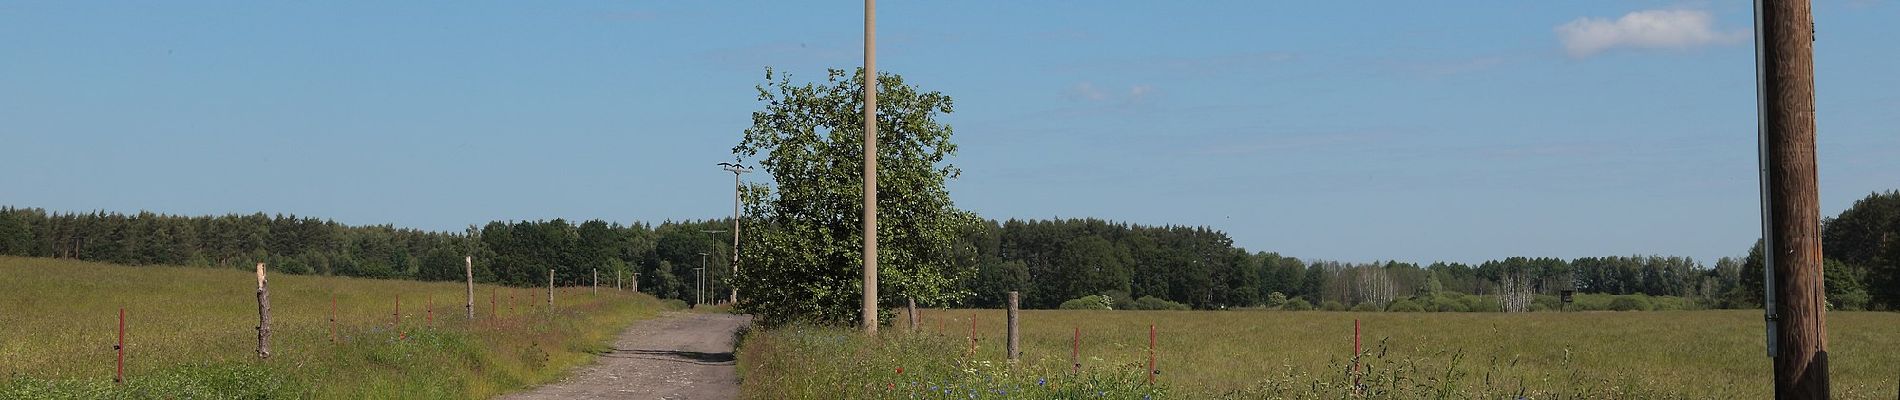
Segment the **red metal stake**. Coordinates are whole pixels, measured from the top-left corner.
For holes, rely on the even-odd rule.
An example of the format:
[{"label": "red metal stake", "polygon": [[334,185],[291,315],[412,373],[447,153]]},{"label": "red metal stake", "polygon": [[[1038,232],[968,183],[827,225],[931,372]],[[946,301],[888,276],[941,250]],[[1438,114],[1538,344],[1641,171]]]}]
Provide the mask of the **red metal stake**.
[{"label": "red metal stake", "polygon": [[1352,372],[1355,376],[1354,377],[1355,386],[1359,383],[1360,379],[1357,375],[1358,373],[1359,358],[1361,353],[1360,322],[1357,318],[1354,321],[1354,353],[1352,357]]},{"label": "red metal stake", "polygon": [[1072,344],[1072,373],[1079,372],[1080,363],[1079,358],[1079,327],[1075,327],[1074,336]]},{"label": "red metal stake", "polygon": [[114,383],[123,383],[124,338],[125,324],[125,312],[123,308],[119,308],[119,318],[118,339],[117,343],[114,347],[117,353],[117,358]]},{"label": "red metal stake", "polygon": [[1149,351],[1150,355],[1149,366],[1148,383],[1152,384],[1156,375],[1155,370],[1156,358],[1155,354],[1156,332],[1155,327],[1152,323],[1150,326],[1150,346]]}]

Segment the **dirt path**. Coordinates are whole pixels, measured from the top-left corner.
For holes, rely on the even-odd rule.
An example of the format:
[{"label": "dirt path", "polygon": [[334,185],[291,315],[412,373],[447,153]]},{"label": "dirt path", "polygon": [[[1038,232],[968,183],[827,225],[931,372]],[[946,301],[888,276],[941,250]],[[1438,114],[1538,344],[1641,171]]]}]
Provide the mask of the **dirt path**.
[{"label": "dirt path", "polygon": [[722,314],[667,313],[657,318],[637,323],[619,336],[612,352],[601,355],[595,364],[580,369],[565,380],[501,398],[510,400],[587,399],[605,398],[622,399],[730,399],[738,396],[738,382],[735,369],[734,332],[749,323],[749,316]]}]

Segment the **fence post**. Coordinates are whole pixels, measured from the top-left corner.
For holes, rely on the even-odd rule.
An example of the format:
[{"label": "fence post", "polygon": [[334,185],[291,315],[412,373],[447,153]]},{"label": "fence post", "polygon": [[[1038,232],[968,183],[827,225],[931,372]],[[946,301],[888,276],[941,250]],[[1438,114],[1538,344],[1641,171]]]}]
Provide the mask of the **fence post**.
[{"label": "fence post", "polygon": [[466,310],[466,318],[470,320],[474,319],[473,305],[474,299],[472,273],[472,256],[465,256],[465,269],[467,289],[467,302],[465,306]]},{"label": "fence post", "polygon": [[1080,365],[1079,356],[1079,327],[1076,327],[1074,333],[1072,344],[1072,373],[1078,373]]},{"label": "fence post", "polygon": [[548,303],[550,314],[553,310],[554,302],[554,290],[555,280],[554,269],[549,269]]},{"label": "fence post", "polygon": [[599,285],[598,279],[599,277],[597,268],[592,269],[592,284],[591,293],[597,294]]},{"label": "fence post", "polygon": [[333,296],[332,299],[328,320],[330,326],[331,340],[334,344],[338,339],[336,320],[335,316],[336,310],[336,301]]},{"label": "fence post", "polygon": [[919,326],[919,321],[918,310],[914,298],[907,298],[907,307],[909,327],[910,331],[914,332],[918,330]]},{"label": "fence post", "polygon": [[118,341],[114,348],[117,353],[117,359],[115,369],[115,383],[123,383],[123,369],[124,351],[125,313],[124,308],[119,308]]},{"label": "fence post", "polygon": [[1019,294],[1015,291],[1010,291],[1007,297],[1007,345],[1008,361],[1013,363],[1019,360],[1020,353],[1019,346],[1019,317],[1018,313],[1019,305]]},{"label": "fence post", "polygon": [[1354,318],[1354,352],[1352,356],[1351,369],[1350,374],[1353,375],[1355,386],[1359,384],[1360,380],[1358,367],[1360,362],[1360,356],[1362,351],[1361,344],[1360,321]]},{"label": "fence post", "polygon": [[256,267],[257,281],[257,290],[256,294],[260,321],[257,328],[258,340],[257,354],[260,359],[267,359],[271,356],[269,341],[271,331],[270,322],[270,308],[265,267],[265,263],[258,263]]},{"label": "fence post", "polygon": [[1149,355],[1147,383],[1152,385],[1157,374],[1156,369],[1156,341],[1157,335],[1155,325],[1151,324],[1150,327],[1150,338]]}]

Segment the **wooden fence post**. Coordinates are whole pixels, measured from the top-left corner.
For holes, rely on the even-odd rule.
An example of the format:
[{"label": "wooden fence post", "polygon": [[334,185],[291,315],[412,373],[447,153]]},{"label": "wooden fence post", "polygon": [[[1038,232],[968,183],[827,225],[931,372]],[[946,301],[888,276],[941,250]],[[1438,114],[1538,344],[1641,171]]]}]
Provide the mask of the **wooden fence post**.
[{"label": "wooden fence post", "polygon": [[269,340],[271,331],[270,322],[270,305],[268,293],[266,272],[264,263],[258,263],[256,267],[257,283],[257,290],[256,294],[260,321],[257,328],[258,342],[257,353],[260,359],[266,359],[270,357],[271,353],[269,345]]},{"label": "wooden fence post", "polygon": [[554,290],[555,280],[554,269],[549,269],[548,303],[549,308],[549,312],[553,312],[554,300]]},{"label": "wooden fence post", "polygon": [[465,256],[465,269],[467,288],[466,318],[470,320],[474,318],[473,304],[474,300],[473,290],[472,269],[472,256]]},{"label": "wooden fence post", "polygon": [[117,357],[114,383],[124,383],[123,372],[123,365],[125,348],[124,343],[125,321],[125,313],[124,308],[119,308],[118,341],[114,348],[117,353]]},{"label": "wooden fence post", "polygon": [[1147,380],[1150,385],[1152,385],[1157,374],[1156,369],[1156,341],[1157,335],[1155,325],[1151,324],[1150,327],[1150,341],[1149,352],[1148,373]]},{"label": "wooden fence post", "polygon": [[598,293],[599,282],[598,281],[599,276],[597,268],[591,270],[592,272],[592,284],[591,293]]},{"label": "wooden fence post", "polygon": [[1010,291],[1007,297],[1007,345],[1008,361],[1013,363],[1019,360],[1020,353],[1019,342],[1019,294],[1015,291]]},{"label": "wooden fence post", "polygon": [[914,298],[907,298],[907,307],[909,327],[910,331],[914,332],[919,329],[919,319],[918,310]]},{"label": "wooden fence post", "polygon": [[1078,373],[1080,365],[1079,356],[1079,326],[1075,328],[1072,344],[1072,373]]}]

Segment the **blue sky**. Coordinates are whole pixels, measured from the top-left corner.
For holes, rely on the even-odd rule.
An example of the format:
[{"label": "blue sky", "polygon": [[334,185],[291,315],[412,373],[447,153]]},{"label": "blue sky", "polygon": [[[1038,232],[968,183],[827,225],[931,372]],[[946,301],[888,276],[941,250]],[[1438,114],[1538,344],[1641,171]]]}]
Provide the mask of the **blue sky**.
[{"label": "blue sky", "polygon": [[[1229,232],[1239,246],[1308,258],[1343,260],[1478,261],[1509,256],[1686,255],[1702,259],[1741,254],[1759,233],[1750,3],[1617,1],[1559,2],[886,2],[879,5],[879,68],[955,98],[954,125],[963,177],[950,185],[957,205],[991,218],[1097,217],[1148,224],[1206,225]],[[767,65],[807,81],[860,63],[861,2],[132,2],[0,1],[0,203],[53,209],[198,214],[277,212],[439,230],[492,220],[563,218],[624,221],[722,217],[730,213],[730,175],[717,169],[758,107],[752,92]],[[1900,27],[1900,4],[1877,0],[1822,0],[1815,3],[1821,202],[1829,216],[1874,190],[1900,189]]]}]

